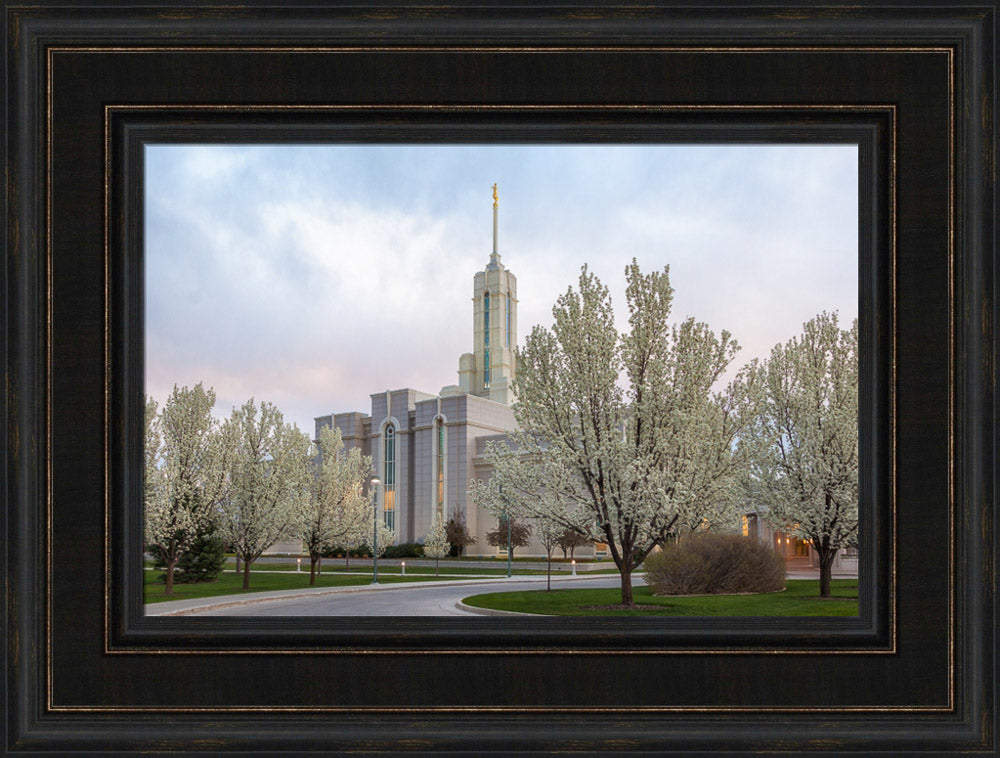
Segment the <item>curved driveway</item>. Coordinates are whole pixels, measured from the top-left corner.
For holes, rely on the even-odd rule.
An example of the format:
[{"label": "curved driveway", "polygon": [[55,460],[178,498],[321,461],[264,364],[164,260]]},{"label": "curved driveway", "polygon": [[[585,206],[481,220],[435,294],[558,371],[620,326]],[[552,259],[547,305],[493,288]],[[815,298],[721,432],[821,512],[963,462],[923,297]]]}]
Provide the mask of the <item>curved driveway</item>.
[{"label": "curved driveway", "polygon": [[[162,611],[187,615],[212,616],[432,616],[481,615],[458,605],[463,598],[478,594],[512,590],[545,589],[545,576],[451,582],[447,581],[405,584],[388,584],[372,587],[326,588],[322,591],[289,594],[281,598],[218,597],[207,601],[200,607]],[[604,575],[597,577],[553,578],[552,587],[617,587],[621,585],[618,575]],[[633,577],[633,584],[643,584],[641,577]],[[152,606],[148,610],[154,613],[160,610]]]}]

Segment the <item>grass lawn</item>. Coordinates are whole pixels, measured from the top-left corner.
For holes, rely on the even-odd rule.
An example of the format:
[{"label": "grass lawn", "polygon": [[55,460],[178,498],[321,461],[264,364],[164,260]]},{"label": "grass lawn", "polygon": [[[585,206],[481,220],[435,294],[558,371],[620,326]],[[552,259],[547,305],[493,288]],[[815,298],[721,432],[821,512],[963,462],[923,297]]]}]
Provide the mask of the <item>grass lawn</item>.
[{"label": "grass lawn", "polygon": [[857,580],[832,580],[831,599],[819,599],[819,580],[788,580],[786,591],[777,593],[686,597],[654,597],[649,586],[634,586],[633,592],[634,601],[640,605],[656,605],[656,609],[614,610],[587,607],[617,605],[621,600],[620,588],[594,589],[541,590],[479,594],[463,599],[464,604],[490,609],[563,616],[856,616],[858,612]]},{"label": "grass lawn", "polygon": [[[485,568],[457,565],[453,562],[442,560],[440,568],[440,575],[507,576],[506,563],[503,567]],[[353,562],[349,568],[345,567],[342,559],[333,559],[333,562],[324,560],[321,566],[322,574],[338,572],[371,572],[371,562]],[[296,571],[296,563],[255,563],[251,571]],[[433,577],[435,573],[435,566],[416,566],[408,561],[415,560],[433,560],[432,559],[407,559],[406,575],[420,575]],[[401,574],[401,567],[396,563],[379,560],[379,574]],[[516,575],[546,575],[545,569],[531,569],[513,568],[511,574]],[[560,568],[553,564],[552,576],[565,576],[571,573],[569,567]],[[617,569],[589,570],[587,574],[611,573],[618,574]],[[306,558],[301,565],[301,572],[308,575],[310,563]],[[234,566],[234,561],[228,561],[225,568],[232,573]]]},{"label": "grass lawn", "polygon": [[[150,603],[227,595],[279,590],[302,589],[309,587],[309,572],[251,573],[251,589],[244,591],[242,587],[242,574],[235,574],[232,570],[221,573],[215,582],[175,584],[171,595],[163,594],[164,583],[155,579],[162,572],[154,571],[144,571],[144,603]],[[324,573],[316,578],[316,587],[335,587],[371,584],[371,574],[357,574],[337,575]],[[397,573],[388,574],[379,569],[379,584],[434,580],[434,576],[401,576]]]}]

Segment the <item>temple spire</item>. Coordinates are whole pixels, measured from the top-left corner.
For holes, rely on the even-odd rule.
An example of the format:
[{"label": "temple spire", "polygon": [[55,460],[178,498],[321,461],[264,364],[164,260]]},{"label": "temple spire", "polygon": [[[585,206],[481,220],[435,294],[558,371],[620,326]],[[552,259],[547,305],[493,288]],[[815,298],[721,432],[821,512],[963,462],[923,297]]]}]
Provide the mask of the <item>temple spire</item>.
[{"label": "temple spire", "polygon": [[492,252],[494,256],[498,254],[498,197],[497,184],[495,183],[492,188],[493,192],[493,248]]},{"label": "temple spire", "polygon": [[500,256],[498,252],[498,201],[497,184],[493,184],[493,247],[489,262],[487,266],[487,270],[503,270],[503,266],[500,262]]}]

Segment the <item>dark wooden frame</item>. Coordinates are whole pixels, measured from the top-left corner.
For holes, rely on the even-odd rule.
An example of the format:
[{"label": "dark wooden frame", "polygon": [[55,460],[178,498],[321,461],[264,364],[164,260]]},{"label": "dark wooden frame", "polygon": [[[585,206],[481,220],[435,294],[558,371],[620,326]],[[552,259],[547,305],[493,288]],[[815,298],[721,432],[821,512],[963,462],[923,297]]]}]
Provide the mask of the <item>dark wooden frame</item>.
[{"label": "dark wooden frame", "polygon": [[[158,9],[107,7],[84,1],[71,8],[6,6],[7,199],[5,461],[5,750],[13,754],[126,751],[324,753],[395,751],[419,753],[716,751],[868,754],[877,750],[991,753],[996,746],[994,388],[996,5],[742,8],[561,6],[290,8],[167,5]],[[850,139],[862,145],[861,199],[864,491],[872,503],[860,617],[856,621],[748,622],[694,620],[660,626],[585,620],[339,623],[142,618],[134,576],[141,405],[141,145],[147,139],[351,139],[364,140]]]}]

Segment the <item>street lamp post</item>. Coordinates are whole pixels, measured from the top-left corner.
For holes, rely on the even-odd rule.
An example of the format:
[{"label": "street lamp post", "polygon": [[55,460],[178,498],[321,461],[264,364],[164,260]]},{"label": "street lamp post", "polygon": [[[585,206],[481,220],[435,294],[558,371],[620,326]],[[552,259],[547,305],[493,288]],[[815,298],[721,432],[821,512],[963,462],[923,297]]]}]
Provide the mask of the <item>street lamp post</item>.
[{"label": "street lamp post", "polygon": [[380,480],[377,476],[372,476],[370,480],[372,491],[373,513],[373,544],[372,548],[373,566],[373,579],[372,584],[378,584],[378,576],[377,561],[378,557],[377,534],[377,521],[378,517],[377,506],[377,490]]},{"label": "street lamp post", "polygon": [[510,579],[512,572],[511,568],[512,558],[511,531],[511,519],[508,506],[508,516],[507,520],[508,524],[508,571],[507,575]]}]

